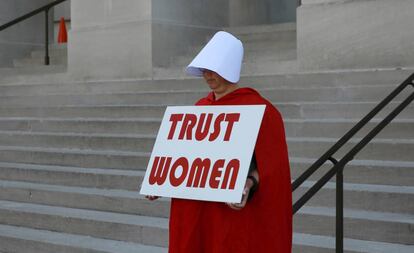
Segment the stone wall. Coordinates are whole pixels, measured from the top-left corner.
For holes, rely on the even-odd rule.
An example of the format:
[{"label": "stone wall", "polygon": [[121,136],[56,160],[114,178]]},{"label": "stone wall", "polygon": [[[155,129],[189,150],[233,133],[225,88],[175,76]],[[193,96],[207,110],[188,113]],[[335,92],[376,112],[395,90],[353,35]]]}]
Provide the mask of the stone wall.
[{"label": "stone wall", "polygon": [[200,45],[206,41],[208,36],[210,36],[223,27],[228,26],[228,1],[226,0],[153,0],[152,3],[152,47],[153,63],[155,67],[165,67],[174,64],[173,60],[175,56],[185,53],[196,45]]},{"label": "stone wall", "polygon": [[296,12],[297,2],[290,0],[257,0],[253,1],[249,0],[229,0],[229,26],[236,26],[255,25],[276,23],[295,22],[296,18]]},{"label": "stone wall", "polygon": [[337,0],[303,0],[303,5],[298,8],[297,19],[298,59],[303,70],[338,69],[379,68],[414,66],[414,34],[413,30],[414,0],[361,0],[357,1]]}]

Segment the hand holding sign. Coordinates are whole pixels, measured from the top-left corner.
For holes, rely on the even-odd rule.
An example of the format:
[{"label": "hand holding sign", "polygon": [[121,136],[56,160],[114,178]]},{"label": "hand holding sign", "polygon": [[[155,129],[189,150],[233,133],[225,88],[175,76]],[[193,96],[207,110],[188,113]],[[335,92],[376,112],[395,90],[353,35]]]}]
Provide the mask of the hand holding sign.
[{"label": "hand holding sign", "polygon": [[147,199],[152,201],[158,199],[159,197],[160,196],[146,195],[145,198],[147,198]]},{"label": "hand holding sign", "polygon": [[168,107],[164,116],[147,169],[141,190],[141,194],[149,195],[149,199],[158,196],[227,202],[241,202],[242,195],[256,139],[265,107],[264,105],[256,105],[252,106],[200,106]]},{"label": "hand holding sign", "polygon": [[[254,184],[259,182],[259,175],[257,170],[255,170],[250,173],[249,172],[249,176],[246,181],[242,197],[242,201],[239,203],[226,203],[229,207],[235,210],[240,210],[245,207],[250,196],[251,191],[255,190],[254,188],[258,186]],[[253,176],[256,182],[254,182],[251,178]]]}]

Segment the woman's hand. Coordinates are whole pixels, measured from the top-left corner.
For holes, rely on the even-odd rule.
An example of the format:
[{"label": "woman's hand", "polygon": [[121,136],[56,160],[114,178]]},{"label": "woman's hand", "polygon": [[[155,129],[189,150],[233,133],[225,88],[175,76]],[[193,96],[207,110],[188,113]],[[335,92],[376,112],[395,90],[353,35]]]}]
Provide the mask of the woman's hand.
[{"label": "woman's hand", "polygon": [[147,195],[144,197],[147,198],[147,199],[152,201],[157,199],[160,198],[159,196]]},{"label": "woman's hand", "polygon": [[254,186],[255,182],[250,178],[248,178],[251,176],[255,178],[258,184],[259,180],[259,174],[257,170],[254,170],[249,173],[249,176],[246,180],[245,187],[244,187],[242,199],[240,203],[226,203],[229,207],[235,210],[240,210],[244,208],[247,203],[249,196],[250,191]]},{"label": "woman's hand", "polygon": [[[247,203],[248,197],[249,197],[250,189],[253,187],[254,183],[250,178],[247,178],[243,192],[243,194],[242,199],[240,203],[226,203],[230,208],[238,211],[244,208]],[[257,177],[256,178],[257,180]]]}]

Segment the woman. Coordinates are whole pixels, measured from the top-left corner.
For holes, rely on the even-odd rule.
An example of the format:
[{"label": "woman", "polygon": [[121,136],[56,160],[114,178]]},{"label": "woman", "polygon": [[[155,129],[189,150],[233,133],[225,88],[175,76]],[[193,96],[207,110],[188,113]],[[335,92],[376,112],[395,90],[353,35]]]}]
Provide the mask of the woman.
[{"label": "woman", "polygon": [[[245,185],[244,193],[241,203],[224,203],[178,199],[172,199],[170,218],[170,230],[169,253],[240,253],[259,252],[286,253],[291,252],[292,242],[292,201],[289,164],[283,122],[280,114],[274,106],[253,89],[249,88],[240,88],[237,83],[239,82],[243,55],[243,47],[241,41],[230,34],[222,31],[217,33],[200,52],[186,69],[187,74],[195,76],[202,76],[211,90],[207,96],[199,100],[195,105],[249,105],[266,104],[265,111],[255,147],[253,160]],[[147,196],[152,200],[157,197]]]}]

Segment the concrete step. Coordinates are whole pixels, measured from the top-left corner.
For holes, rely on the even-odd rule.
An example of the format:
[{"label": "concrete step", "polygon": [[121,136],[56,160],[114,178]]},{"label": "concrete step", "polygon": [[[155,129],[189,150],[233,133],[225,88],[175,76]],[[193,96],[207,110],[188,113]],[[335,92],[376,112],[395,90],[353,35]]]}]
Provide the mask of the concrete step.
[{"label": "concrete step", "polygon": [[[345,120],[347,119],[318,119],[284,119],[286,134],[289,137],[315,137],[340,138],[359,122],[359,120],[353,119]],[[397,118],[384,129],[382,131],[376,138],[410,139],[414,139],[414,121],[409,119],[405,120]],[[363,137],[380,122],[380,119],[374,119],[354,137]]]},{"label": "concrete step", "polygon": [[[414,208],[413,200],[414,198],[414,185],[410,186],[389,186],[383,185],[361,184],[344,183],[344,204],[345,208],[361,210],[384,212],[397,213],[413,214]],[[336,199],[336,183],[333,182],[329,182],[306,204],[310,206],[335,207]],[[306,191],[315,184],[315,181],[307,181],[299,188],[294,193],[294,199],[297,200]]]},{"label": "concrete step", "polygon": [[[293,233],[293,252],[300,253],[304,252],[309,253],[335,253],[335,238],[327,236],[315,235],[300,233]],[[414,249],[414,245],[397,244],[371,241],[357,240],[356,239],[344,238],[344,252],[349,253],[354,252],[377,253],[387,253],[392,252],[407,253],[411,253]]]},{"label": "concrete step", "polygon": [[[3,97],[15,97],[22,96],[29,97],[37,95],[41,96],[48,95],[78,95],[123,94],[129,93],[140,94],[158,94],[165,95],[165,93],[182,93],[187,94],[189,93],[202,92],[204,96],[209,90],[207,86],[201,80],[195,79],[186,79],[183,84],[177,86],[172,82],[170,86],[164,85],[161,80],[153,81],[157,83],[153,85],[144,81],[140,82],[102,83],[89,83],[41,84],[19,85],[15,84],[11,85],[2,85],[0,88]],[[371,91],[375,89],[382,91],[388,91],[396,88],[396,85],[385,84],[379,85],[345,85],[341,87],[337,86],[322,85],[318,87],[317,85],[311,86],[301,87],[293,85],[289,87],[285,85],[273,85],[269,79],[267,82],[252,87],[257,89],[263,95],[275,93],[297,93],[299,94],[308,92],[312,93],[316,91],[324,92],[328,94],[334,92],[340,93],[349,92],[349,96],[356,94],[360,91],[365,92]],[[156,84],[160,82],[158,86]]]},{"label": "concrete step", "polygon": [[149,158],[150,153],[138,152],[114,151],[98,151],[74,149],[39,148],[29,147],[17,147],[7,146],[9,147],[0,146],[0,161],[5,162],[14,162],[38,164],[56,165],[78,167],[96,168],[109,169],[121,169],[134,170],[146,168]]},{"label": "concrete step", "polygon": [[[275,53],[283,53],[282,51],[286,50],[289,51],[295,51],[295,53],[297,49],[296,46],[296,37],[293,33],[293,35],[290,34],[286,37],[290,37],[288,39],[284,40],[274,40],[270,39],[266,40],[250,41],[243,42],[244,54],[245,58],[247,55],[248,54],[260,51],[275,51]],[[195,56],[194,54],[193,57]]]},{"label": "concrete step", "polygon": [[275,32],[288,30],[292,30],[296,29],[296,22],[284,22],[286,23],[268,24],[255,25],[247,26],[235,26],[223,28],[227,31],[235,35],[248,34],[260,33],[267,32]]},{"label": "concrete step", "polygon": [[161,118],[126,118],[122,119],[90,118],[70,118],[66,119],[62,118],[0,118],[0,131],[7,130],[38,132],[60,132],[83,133],[93,133],[122,134],[128,133],[133,134],[157,134],[161,122]]},{"label": "concrete step", "polygon": [[[17,120],[24,117],[75,118],[102,118],[111,119],[134,118],[161,118],[165,111],[166,105],[94,105],[87,106],[83,105],[61,106],[16,106],[5,105],[0,108],[0,117],[13,117]],[[378,104],[374,102],[292,102],[290,103],[273,103],[285,118],[308,119],[319,119],[321,118],[328,119],[332,118],[337,119],[360,119],[373,109]],[[414,119],[414,106],[409,105],[396,119]],[[393,109],[398,106],[398,102],[393,102],[375,117],[380,118],[384,118]]]},{"label": "concrete step", "polygon": [[[243,45],[244,49],[243,64],[255,63],[263,61],[280,61],[293,60],[297,58],[296,41],[272,41],[264,41],[252,43],[247,43]],[[202,47],[190,51],[189,53],[174,58],[171,62],[171,67],[177,66],[184,67],[191,63],[195,56],[201,51]]]},{"label": "concrete step", "polygon": [[[74,81],[62,75],[54,77],[53,79],[51,75],[46,78],[35,80],[28,79],[27,82],[14,82],[0,83],[1,94],[8,95],[18,95],[8,92],[19,92],[19,94],[43,94],[46,92],[67,91],[78,91],[80,88],[83,91],[133,91],[188,90],[190,89],[207,87],[201,78],[174,79],[154,80],[141,80],[137,79],[127,80],[104,80]],[[306,73],[295,73],[288,75],[280,75],[274,74],[268,75],[242,76],[240,82],[240,86],[250,86],[254,88],[267,87],[305,88],[320,87],[340,87],[366,85],[397,85],[406,79],[414,70],[409,69],[405,70],[385,69],[383,70],[333,71]]]},{"label": "concrete step", "polygon": [[166,198],[162,198],[158,201],[154,202],[149,201],[139,194],[139,191],[141,182],[137,181],[135,183],[136,185],[135,190],[131,191],[116,189],[101,189],[86,187],[70,187],[66,186],[10,181],[0,181],[0,200],[3,200],[64,207],[121,213],[167,218],[169,215],[170,201]]},{"label": "concrete step", "polygon": [[28,182],[44,184],[51,184],[63,186],[88,187],[104,189],[119,189],[133,191],[138,189],[139,183],[142,179],[145,173],[145,169],[139,170],[99,169],[101,168],[86,168],[76,167],[58,166],[29,164],[13,163],[6,163],[0,162],[0,166],[2,173],[0,173],[0,179],[3,180]]},{"label": "concrete step", "polygon": [[[159,104],[186,105],[193,104],[201,98],[207,95],[207,91],[201,90],[191,90],[193,91],[157,92],[137,92],[133,93],[129,92],[91,94],[66,94],[46,95],[24,96],[0,96],[0,106],[42,106],[75,105],[120,105],[143,104]],[[341,88],[332,87],[326,88],[266,88],[260,89],[263,96],[271,101],[277,101],[278,103],[287,102],[355,102],[359,101],[370,102],[378,102],[387,96],[396,86],[383,85],[374,87],[370,86],[365,86]],[[408,94],[404,93],[400,99]],[[395,101],[402,101],[398,99]]]},{"label": "concrete step", "polygon": [[[30,57],[25,58],[21,59],[17,59],[13,60],[13,63],[14,67],[19,67],[17,68],[24,67],[34,67],[44,65],[45,54],[45,50],[36,50],[31,52]],[[50,64],[53,65],[59,65],[63,66],[67,65],[67,45],[65,44],[53,44],[49,45],[49,52]]]},{"label": "concrete step", "polygon": [[[40,56],[42,57],[34,57],[22,59],[17,59],[13,60],[13,65],[18,68],[23,67],[30,67],[44,65],[45,59],[44,61],[44,56]],[[50,56],[49,60],[50,65],[56,65],[63,66],[67,65],[67,57],[63,56]]]},{"label": "concrete step", "polygon": [[[132,141],[132,138],[123,138],[128,144],[122,143],[121,139],[117,139],[115,143],[106,143],[106,147],[99,145],[99,141],[110,141],[111,138],[104,139],[84,137],[88,141],[82,145],[89,149],[81,149],[78,143],[71,148],[11,146],[0,146],[0,161],[5,162],[14,162],[55,165],[98,168],[112,168],[127,169],[146,168],[153,141],[146,139],[146,144],[137,144]],[[356,158],[363,159],[378,160],[384,162],[388,159],[396,162],[400,161],[412,162],[412,143],[409,141],[398,144],[399,148],[394,150],[395,143],[386,139],[369,144]],[[308,158],[315,159],[323,154],[333,143],[333,139],[329,140],[320,140],[319,142],[315,139],[311,141],[304,139],[297,139],[290,143],[289,150],[291,158],[296,156],[292,154],[301,154],[303,158]],[[140,145],[148,145],[147,152],[137,151]],[[115,146],[119,146],[120,150],[116,150],[108,149]],[[91,147],[97,148],[99,150],[90,150]],[[124,151],[128,148],[135,151]],[[56,146],[64,146],[57,143]],[[342,150],[339,154],[343,154]]]},{"label": "concrete step", "polygon": [[[0,142],[3,147],[11,146],[16,147],[54,148],[104,151],[151,152],[155,141],[155,135],[119,134],[89,134],[67,133],[44,133],[11,131],[0,131]],[[414,161],[414,139],[373,139],[356,157],[357,159],[374,160],[407,161]],[[293,137],[287,137],[289,155],[294,157],[317,158],[324,152],[334,145],[337,139],[331,138]],[[338,156],[341,157],[349,150],[358,143],[361,139],[353,139],[338,152]]]},{"label": "concrete step", "polygon": [[54,253],[58,252],[63,253],[131,253],[135,252],[150,253],[168,253],[166,248],[145,245],[137,243],[125,242],[117,240],[111,240],[78,235],[72,234],[55,232],[46,230],[34,229],[22,227],[5,225],[0,225],[0,252],[28,253]]},{"label": "concrete step", "polygon": [[297,60],[297,55],[296,48],[291,48],[291,45],[284,45],[270,44],[272,45],[260,47],[258,46],[251,49],[245,52],[244,57],[244,64],[257,63],[264,61],[282,61]]},{"label": "concrete step", "polygon": [[67,72],[67,66],[61,65],[47,65],[49,66],[41,65],[43,66],[37,66],[13,68],[9,70],[5,71],[1,68],[0,72],[7,72],[3,75],[0,75],[0,86],[5,85],[11,85],[9,84],[17,85],[31,83],[35,84],[38,83],[60,83],[64,80],[69,80],[71,75]]},{"label": "concrete step", "polygon": [[[350,183],[371,184],[389,185],[398,186],[413,186],[413,182],[412,179],[414,175],[414,163],[410,162],[374,160],[352,160],[346,165],[344,172],[344,182]],[[291,178],[296,178],[303,174],[317,159],[290,157],[291,173]],[[316,171],[314,175],[309,178],[309,180],[318,180],[334,166],[328,161]],[[331,181],[335,182],[335,176]]]},{"label": "concrete step", "polygon": [[[243,43],[244,55],[252,53],[258,50],[272,51],[276,50],[277,51],[289,50],[296,51],[296,36],[295,32],[290,31],[286,31],[278,34],[266,33],[255,34],[253,37],[252,35],[244,36],[246,40],[242,41]],[[177,57],[186,57],[193,58],[203,49],[205,45],[198,45],[188,49],[185,54]],[[266,39],[256,39],[261,37]],[[248,58],[244,57],[244,61]]]},{"label": "concrete step", "polygon": [[[300,72],[287,74],[266,74],[252,73],[251,76],[242,74],[240,85],[244,86],[261,87],[265,87],[270,84],[276,87],[300,87],[343,86],[352,85],[399,84],[409,76],[414,70],[412,69],[369,69],[365,70],[345,70],[318,72]],[[37,66],[29,68],[20,68],[0,69],[0,86],[30,85],[49,84],[64,84],[73,83],[74,78],[70,74],[66,73],[66,67],[54,66]],[[163,90],[170,89],[174,90],[178,86],[194,87],[193,83],[201,86],[205,86],[204,82],[200,79],[181,75],[179,79],[174,79],[170,76],[160,77],[154,76],[155,80],[87,80],[77,83],[118,85],[127,82],[136,82],[140,84],[138,88],[143,89],[142,83],[154,90],[159,90],[161,85]]]},{"label": "concrete step", "polygon": [[[272,59],[262,60],[259,58],[250,60],[244,63],[241,70],[241,76],[257,76],[261,75],[282,74],[293,74],[299,72],[299,66],[297,61],[293,59],[289,56],[290,57],[283,57],[283,60],[279,59],[275,61],[271,60]],[[171,67],[157,67],[153,68],[153,76],[155,80],[162,79],[185,79],[190,78],[185,72],[185,65],[189,63],[183,63],[183,66],[178,65],[174,65]]]},{"label": "concrete step", "polygon": [[56,148],[86,150],[99,150],[103,151],[107,150],[118,151],[128,151],[132,152],[136,151],[147,152],[151,152],[153,146],[155,141],[155,135],[115,135],[93,134],[51,133],[37,133],[25,132],[5,131],[0,133],[0,143],[4,146],[38,147],[51,148]]},{"label": "concrete step", "polygon": [[75,105],[73,106],[49,106],[41,107],[37,106],[29,107],[0,107],[0,117],[13,117],[16,119],[23,117],[48,117],[71,118],[115,118],[119,119],[126,118],[136,118],[140,117],[151,118],[161,118],[165,112],[166,106],[164,105],[123,105],[119,106],[115,105],[105,106],[83,106]]},{"label": "concrete step", "polygon": [[[266,49],[270,45],[271,47],[275,45],[289,45],[289,49],[296,49],[296,24],[288,24],[283,26],[278,25],[266,26],[252,26],[247,29],[241,30],[240,27],[233,27],[225,28],[226,30],[229,29],[229,32],[232,33],[242,41],[245,52],[255,48],[259,48]],[[208,36],[204,44],[195,46],[191,48],[187,51],[186,55],[194,57],[198,54],[205,45],[211,38],[211,36]]]},{"label": "concrete step", "polygon": [[[292,245],[292,252],[295,253],[299,253],[303,252],[310,253],[333,253],[335,252],[335,248],[333,245],[332,248],[328,248],[317,246],[299,245],[294,245],[296,244]],[[349,251],[344,249],[344,252],[347,253],[355,253],[355,251]],[[331,239],[335,240],[335,238],[332,238],[327,236],[327,238],[331,238]],[[315,242],[315,244],[318,244],[320,242]]]},{"label": "concrete step", "polygon": [[[372,241],[410,245],[414,245],[414,237],[411,231],[414,224],[414,216],[411,214],[402,214],[359,210],[351,209],[344,209],[344,236],[352,239]],[[302,233],[326,236],[333,236],[335,233],[335,208],[304,206],[294,217],[294,231]]]},{"label": "concrete step", "polygon": [[[0,180],[0,199],[3,200],[60,206],[93,210],[106,211],[162,217],[168,217],[169,213],[169,204],[167,199],[163,198],[159,202],[154,202],[157,206],[156,208],[139,194],[140,185],[142,181],[142,176],[135,178],[135,190],[109,189],[102,189],[87,187],[80,187],[56,185],[14,181],[6,181]],[[344,183],[344,206],[348,208],[371,211],[402,213],[411,214],[414,209],[414,186],[395,186],[356,184]],[[335,207],[335,183],[330,182],[307,204],[311,206]],[[303,186],[294,192],[294,199],[297,199],[316,182],[308,180]],[[402,206],[401,203],[407,203]]]},{"label": "concrete step", "polygon": [[299,66],[297,60],[293,58],[293,54],[285,58],[285,60],[276,61],[270,60],[272,59],[267,60],[263,60],[257,59],[257,61],[250,61],[243,65],[242,69],[242,73],[246,75],[265,74],[277,73],[282,74],[291,74],[299,71]]},{"label": "concrete step", "polygon": [[90,236],[92,237],[138,243],[148,245],[166,247],[168,244],[168,220],[164,218],[156,218],[144,216],[95,211],[51,206],[5,201],[0,201],[0,224],[25,227],[36,229],[49,230],[65,233]]},{"label": "concrete step", "polygon": [[[25,131],[32,132],[89,133],[98,134],[96,133],[111,134],[150,134],[157,135],[161,122],[161,118],[124,118],[120,119],[96,118],[29,118],[23,117],[19,118],[11,117],[0,117],[0,131]],[[344,119],[295,119],[284,118],[286,134],[289,137],[318,137],[339,138],[359,122],[355,119],[346,120]],[[414,139],[414,133],[412,130],[414,127],[414,119],[396,119],[379,134],[378,138],[410,139]],[[374,119],[355,137],[363,137],[371,129],[377,125],[380,121],[379,119]]]},{"label": "concrete step", "polygon": [[129,93],[107,94],[89,94],[81,95],[83,94],[62,95],[14,96],[0,97],[0,105],[17,106],[32,106],[69,105],[117,105],[140,104],[151,104],[153,105],[162,103],[167,104],[178,104],[182,105],[189,104],[194,104],[200,97],[204,97],[207,93],[204,91],[200,91],[198,92],[185,92],[163,93]]},{"label": "concrete step", "polygon": [[272,39],[280,39],[287,38],[292,40],[296,38],[296,23],[283,23],[281,24],[255,25],[251,26],[230,27],[226,27],[225,30],[233,34],[237,37],[244,42],[251,41],[260,41]]},{"label": "concrete step", "polygon": [[[121,214],[116,213],[57,207],[42,205],[4,201],[0,201],[0,222],[5,225],[20,226],[39,229],[53,230],[59,232],[86,235],[102,238],[128,241],[166,247],[168,238],[168,220],[164,218],[158,218],[135,215]],[[412,215],[407,215],[345,209],[344,213],[345,229],[345,236],[352,239],[377,241],[397,244],[413,244],[413,237],[410,231],[414,220]],[[322,207],[304,207],[294,219],[295,232],[333,236],[334,209]],[[41,222],[46,219],[54,222]]]},{"label": "concrete step", "polygon": [[[356,159],[369,160],[378,160],[401,161],[414,161],[414,140],[412,139],[405,140],[399,139],[381,139],[375,138],[369,142],[355,157]],[[333,145],[338,140],[331,138],[317,138],[295,137],[287,138],[289,152],[289,156],[311,158],[318,158]],[[351,139],[349,143],[345,144],[337,153],[337,157],[342,157],[361,140],[356,138],[357,139]]]},{"label": "concrete step", "polygon": [[[49,56],[67,56],[67,44],[51,44],[49,47]],[[45,51],[43,50],[36,50],[31,52],[31,57],[33,58],[44,57],[45,55]]]},{"label": "concrete step", "polygon": [[[359,84],[368,82],[371,83],[382,83],[392,76],[387,77],[383,80],[379,80],[374,77],[378,75],[382,75],[383,71],[401,71],[396,69],[371,69],[354,71],[350,70],[345,70],[310,72],[304,72],[299,69],[287,70],[281,69],[288,72],[277,72],[269,73],[258,71],[260,72],[253,72],[249,73],[244,71],[242,67],[241,78],[245,77],[272,76],[283,76],[287,79],[295,78],[299,75],[303,77],[307,76],[308,78],[301,81],[295,82],[302,87],[306,86],[307,87],[312,86],[312,83],[316,83],[320,84],[323,83],[332,85],[333,84],[340,86],[345,84],[349,81],[353,82],[357,81]],[[173,67],[168,69],[154,68],[153,72],[155,80],[174,80],[178,79],[182,80],[189,79],[195,79],[184,74],[184,68],[180,66],[177,70]],[[352,73],[354,77],[347,80],[341,80],[339,83],[337,78],[326,82],[320,82],[320,77],[328,74],[343,76],[343,74],[348,75]],[[413,69],[409,68],[401,70],[403,71],[407,71],[405,76],[401,77],[398,82],[393,81],[390,83],[400,83],[406,79],[409,75],[413,73]],[[370,73],[365,80],[362,79],[363,75]],[[284,81],[282,80],[278,82],[273,82],[282,84]],[[293,67],[297,68],[293,63],[292,62]],[[269,67],[264,64],[264,68]]]},{"label": "concrete step", "polygon": [[189,79],[180,84],[173,82],[157,81],[154,83],[149,80],[133,81],[92,82],[88,83],[78,82],[80,83],[62,83],[40,84],[19,84],[1,85],[0,88],[1,94],[6,96],[29,95],[61,94],[85,94],[121,92],[141,92],[162,90],[166,91],[181,90],[188,90],[195,89],[208,91],[208,88],[202,84],[201,80],[195,79]]},{"label": "concrete step", "polygon": [[[35,182],[47,184],[59,184],[63,186],[71,186],[133,190],[137,190],[137,184],[143,176],[146,166],[134,168],[134,170],[101,168],[88,168],[38,164],[6,163],[1,161],[0,166],[2,173],[0,173],[0,179],[5,180]],[[363,184],[373,184],[397,186],[413,186],[412,179],[414,175],[414,164],[407,162],[373,161],[357,160],[351,162],[346,166],[344,176],[346,183]],[[296,178],[304,172],[314,161],[314,159],[308,159],[291,157],[290,161],[292,179]],[[317,180],[331,168],[332,164],[326,164],[320,168],[309,180]],[[330,181],[334,182],[335,178]]]},{"label": "concrete step", "polygon": [[[377,106],[378,102],[297,102],[299,103],[294,102],[290,103],[274,103],[284,117],[293,118],[311,119],[316,118],[323,118],[327,119],[331,118],[354,119],[361,119]],[[398,115],[396,119],[412,119],[414,115],[414,107],[412,104],[407,107]],[[377,118],[384,118],[401,103],[399,102],[392,102],[381,111],[381,112],[376,115]]]},{"label": "concrete step", "polygon": [[52,66],[40,65],[38,66],[27,67],[17,68],[0,68],[0,83],[4,84],[15,83],[20,83],[28,77],[35,76],[39,79],[45,80],[44,77],[49,74],[61,73],[66,72],[67,68],[66,66]]}]

